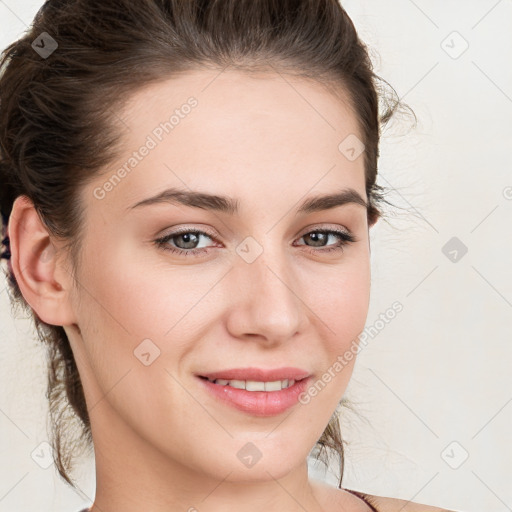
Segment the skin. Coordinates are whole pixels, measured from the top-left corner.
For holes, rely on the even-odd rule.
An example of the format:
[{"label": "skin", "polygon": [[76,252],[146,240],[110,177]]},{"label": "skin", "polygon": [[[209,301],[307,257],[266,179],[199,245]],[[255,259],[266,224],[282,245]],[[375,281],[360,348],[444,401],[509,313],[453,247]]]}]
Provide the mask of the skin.
[{"label": "skin", "polygon": [[[62,242],[50,236],[29,201],[17,198],[9,225],[13,269],[25,299],[45,323],[64,326],[77,362],[90,416],[95,450],[97,487],[93,512],[175,511],[270,511],[370,510],[359,498],[308,478],[306,457],[322,433],[349,383],[355,357],[306,405],[298,404],[278,416],[260,417],[238,411],[207,394],[195,374],[237,367],[298,367],[311,371],[316,382],[364,330],[370,300],[370,262],[369,228],[365,206],[352,203],[318,212],[296,215],[297,205],[305,199],[351,187],[366,199],[363,154],[351,162],[337,147],[351,133],[362,139],[357,122],[347,103],[318,83],[271,73],[254,77],[237,71],[200,70],[138,90],[117,114],[125,126],[122,157],[81,191],[86,217],[81,263],[74,278]],[[93,194],[145,141],[147,136],[192,95],[199,103],[152,151],[101,200]],[[240,210],[238,215],[166,203],[128,210],[130,206],[171,186],[237,198]],[[155,240],[182,227],[209,231],[214,238],[200,237],[198,247],[210,249],[196,257],[174,254],[156,246]],[[348,230],[357,240],[327,254],[324,248],[339,245],[339,238],[332,235],[319,245],[304,235],[324,229]],[[258,242],[263,252],[249,265],[235,250],[248,235]],[[161,354],[147,367],[133,354],[141,342],[149,337]],[[255,466],[245,467],[236,454],[249,441],[263,454]],[[166,244],[186,251],[187,241],[178,236]]]}]

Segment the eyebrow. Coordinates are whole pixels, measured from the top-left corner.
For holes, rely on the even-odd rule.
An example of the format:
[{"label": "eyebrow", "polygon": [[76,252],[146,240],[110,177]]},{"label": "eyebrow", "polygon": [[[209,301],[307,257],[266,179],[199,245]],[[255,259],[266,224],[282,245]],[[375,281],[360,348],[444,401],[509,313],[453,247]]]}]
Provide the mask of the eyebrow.
[{"label": "eyebrow", "polygon": [[[128,210],[132,210],[140,207],[164,203],[182,205],[190,207],[216,211],[232,215],[239,213],[239,201],[228,197],[194,191],[187,191],[175,188],[170,188],[161,192],[156,195],[140,201],[129,207]],[[315,212],[322,211],[348,204],[359,204],[368,210],[368,204],[358,192],[352,188],[345,188],[336,193],[312,197],[302,202],[297,211],[297,214],[307,214]]]}]

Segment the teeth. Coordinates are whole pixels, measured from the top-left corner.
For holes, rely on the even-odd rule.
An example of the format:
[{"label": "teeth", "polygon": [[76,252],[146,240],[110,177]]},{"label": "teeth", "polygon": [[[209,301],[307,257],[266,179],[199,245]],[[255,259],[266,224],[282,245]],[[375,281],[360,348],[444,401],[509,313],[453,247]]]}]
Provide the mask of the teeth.
[{"label": "teeth", "polygon": [[284,381],[280,381],[266,382],[264,384],[264,390],[267,391],[278,391],[284,388],[288,387],[288,380]]},{"label": "teeth", "polygon": [[[265,387],[266,383],[262,382],[252,381],[245,381],[245,389],[248,391],[265,391]],[[280,390],[282,384],[278,381],[276,381],[279,388]]]},{"label": "teeth", "polygon": [[227,384],[235,388],[240,389],[245,389],[246,385],[245,381],[239,380],[231,380],[227,382]]},{"label": "teeth", "polygon": [[295,384],[295,380],[291,379],[287,379],[269,382],[235,380],[215,379],[208,379],[209,381],[219,385],[227,385],[239,389],[244,389],[248,391],[278,391],[292,386]]}]

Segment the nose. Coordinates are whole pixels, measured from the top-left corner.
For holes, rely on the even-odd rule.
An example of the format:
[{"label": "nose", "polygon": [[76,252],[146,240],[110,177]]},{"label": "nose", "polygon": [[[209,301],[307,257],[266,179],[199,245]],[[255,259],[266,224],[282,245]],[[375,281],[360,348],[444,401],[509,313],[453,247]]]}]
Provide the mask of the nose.
[{"label": "nose", "polygon": [[304,291],[299,280],[294,277],[293,268],[283,255],[278,259],[269,255],[267,251],[260,255],[256,260],[251,263],[241,260],[236,261],[234,270],[230,273],[230,286],[233,290],[227,322],[227,328],[232,335],[238,338],[254,339],[272,345],[285,342],[304,330],[308,320],[308,308],[305,302]]}]

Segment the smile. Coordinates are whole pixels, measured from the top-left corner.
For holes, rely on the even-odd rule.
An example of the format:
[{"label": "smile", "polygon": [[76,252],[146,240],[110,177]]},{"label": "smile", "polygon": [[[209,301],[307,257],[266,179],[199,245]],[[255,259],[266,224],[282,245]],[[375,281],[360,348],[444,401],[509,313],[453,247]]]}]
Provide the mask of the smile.
[{"label": "smile", "polygon": [[295,384],[295,380],[291,379],[277,380],[268,382],[248,380],[237,380],[215,379],[207,379],[213,383],[222,386],[230,386],[237,389],[243,389],[249,391],[264,391],[268,392],[277,391],[291,387]]},{"label": "smile", "polygon": [[307,377],[300,380],[288,379],[273,381],[234,380],[220,379],[213,379],[205,377],[196,376],[206,393],[220,404],[226,405],[239,411],[255,416],[266,417],[278,415],[295,406],[300,404],[299,397],[306,389],[312,377]]}]

